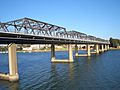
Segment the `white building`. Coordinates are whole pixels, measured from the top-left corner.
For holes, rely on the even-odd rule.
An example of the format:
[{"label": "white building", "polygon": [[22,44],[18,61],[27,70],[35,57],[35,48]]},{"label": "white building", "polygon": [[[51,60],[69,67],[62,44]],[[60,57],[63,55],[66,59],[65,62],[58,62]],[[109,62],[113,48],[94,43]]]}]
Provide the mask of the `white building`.
[{"label": "white building", "polygon": [[25,51],[31,51],[33,49],[30,47],[21,48]]}]

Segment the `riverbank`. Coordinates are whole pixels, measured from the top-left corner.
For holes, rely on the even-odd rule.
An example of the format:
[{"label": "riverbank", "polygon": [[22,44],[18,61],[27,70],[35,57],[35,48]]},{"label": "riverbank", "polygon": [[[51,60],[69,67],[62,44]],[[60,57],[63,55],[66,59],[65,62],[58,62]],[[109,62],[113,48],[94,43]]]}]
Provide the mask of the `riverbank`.
[{"label": "riverbank", "polygon": [[[42,50],[20,50],[16,52],[51,52],[51,49],[46,49]],[[63,48],[61,49],[55,49],[55,51],[67,51],[67,48]]]},{"label": "riverbank", "polygon": [[[30,52],[28,53],[35,52],[51,52],[51,50],[49,49],[45,50],[47,49],[43,50],[17,50],[17,52],[24,52],[22,53]],[[68,51],[68,49],[66,48],[62,49],[55,49],[55,51]],[[8,53],[8,51],[1,51],[0,53]],[[80,50],[84,50],[86,49],[82,49]],[[75,50],[74,48],[73,50]]]},{"label": "riverbank", "polygon": [[110,47],[110,50],[120,50],[120,48],[118,48]]},{"label": "riverbank", "polygon": [[[45,49],[43,50],[17,50],[17,52],[25,52],[23,53],[27,52],[31,53],[32,52],[51,52],[51,50],[49,49]],[[68,51],[68,49],[67,48],[64,48],[60,49],[55,49],[55,51]],[[120,50],[120,48],[116,48],[110,47],[110,50]],[[8,53],[8,51],[1,51],[0,53]],[[85,49],[80,49],[83,50],[87,50]],[[75,50],[74,48],[73,50]]]},{"label": "riverbank", "polygon": [[[51,50],[50,49],[46,50],[47,49],[43,50],[25,50],[27,51],[23,50],[17,51],[18,52],[51,52]],[[68,51],[68,49],[66,48],[62,48],[64,49],[55,49],[55,51]],[[87,49],[81,49],[82,51]],[[73,50],[75,50],[74,47]]]}]

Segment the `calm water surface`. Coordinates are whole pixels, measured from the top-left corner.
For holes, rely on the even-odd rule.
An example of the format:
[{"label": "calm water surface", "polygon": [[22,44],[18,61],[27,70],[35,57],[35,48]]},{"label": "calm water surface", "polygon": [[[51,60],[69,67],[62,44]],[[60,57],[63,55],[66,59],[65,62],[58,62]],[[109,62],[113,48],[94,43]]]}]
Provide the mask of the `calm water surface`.
[{"label": "calm water surface", "polygon": [[[30,53],[17,53],[18,57],[18,62],[19,74],[20,78],[19,82],[13,83],[7,82],[9,81],[4,81],[0,80],[0,90],[120,90],[120,50],[115,50],[111,51],[108,51],[99,55],[92,55],[92,57],[82,57],[76,58],[74,57],[75,62],[73,63],[51,63],[50,60],[50,52]],[[8,73],[8,55],[6,54],[0,54],[0,72]],[[66,51],[62,52],[56,52],[56,57],[60,59],[63,58],[67,58],[68,56]]]}]

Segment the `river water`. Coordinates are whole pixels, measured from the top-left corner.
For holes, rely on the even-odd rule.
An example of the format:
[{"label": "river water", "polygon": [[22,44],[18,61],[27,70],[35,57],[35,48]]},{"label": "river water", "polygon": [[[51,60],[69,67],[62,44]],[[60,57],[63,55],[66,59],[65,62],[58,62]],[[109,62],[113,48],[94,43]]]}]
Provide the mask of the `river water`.
[{"label": "river water", "polygon": [[[120,90],[120,50],[112,50],[105,52],[98,55],[93,55],[90,57],[81,57],[75,58],[74,56],[74,63],[51,63],[50,60],[51,53],[49,52],[40,52],[34,53],[36,52],[28,53],[17,53],[18,62],[19,76],[19,82],[13,83],[7,82],[9,81],[4,81],[0,80],[0,90]],[[0,53],[0,72],[8,73],[8,55],[4,53],[5,54]],[[68,57],[68,55],[66,51],[60,51],[56,52],[56,57],[59,59],[64,59]],[[82,51],[78,53],[84,53]]]}]

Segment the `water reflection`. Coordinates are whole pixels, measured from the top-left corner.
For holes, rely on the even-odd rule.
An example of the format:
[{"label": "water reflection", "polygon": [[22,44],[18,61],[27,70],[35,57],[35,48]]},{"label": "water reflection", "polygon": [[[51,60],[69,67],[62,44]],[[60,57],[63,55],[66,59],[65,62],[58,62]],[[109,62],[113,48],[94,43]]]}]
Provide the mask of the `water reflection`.
[{"label": "water reflection", "polygon": [[69,81],[73,81],[74,79],[74,72],[75,68],[74,63],[51,63],[51,77],[54,78],[53,82],[57,82],[60,81],[60,83],[62,82],[66,82],[63,80],[66,79],[64,80],[69,79]]},{"label": "water reflection", "polygon": [[[82,89],[87,90],[111,90],[111,87],[115,88],[115,90],[119,90],[120,89],[119,86],[120,79],[119,78],[120,75],[119,71],[120,65],[120,51],[107,51],[109,52],[101,53],[98,55],[95,54],[90,57],[74,57],[74,63],[53,63],[49,62],[50,58],[50,53],[30,53],[22,54],[24,53],[19,53],[18,58],[20,77],[20,81],[15,83],[11,83],[7,81],[1,81],[0,79],[0,90],[19,90],[17,89],[24,90],[84,90]],[[56,57],[61,58],[65,58],[69,55],[64,54],[64,57],[61,56],[61,55],[66,52],[58,52],[61,54]],[[2,59],[0,65],[6,64],[7,60],[6,57],[3,61]],[[7,71],[7,69],[3,67],[1,69],[0,67],[0,71]]]},{"label": "water reflection", "polygon": [[91,57],[87,57],[87,63],[90,64],[91,62]]},{"label": "water reflection", "polygon": [[69,63],[69,68],[68,66],[69,70],[69,78],[70,80],[74,79],[74,64],[73,63]]},{"label": "water reflection", "polygon": [[[58,77],[62,76],[59,74],[63,74],[58,71],[60,71],[59,68],[56,67],[60,65],[59,63],[52,63],[51,66],[51,76],[57,77],[57,81],[59,78]],[[61,63],[64,67],[65,65],[66,70],[67,69],[69,70],[67,72],[70,79],[73,79],[74,75],[74,64],[72,63]]]},{"label": "water reflection", "polygon": [[18,90],[19,86],[19,83],[18,82],[14,82],[10,84],[12,85],[9,87],[9,90]]},{"label": "water reflection", "polygon": [[18,90],[19,86],[19,82],[12,82],[1,80],[0,81],[0,89],[3,90]]}]

